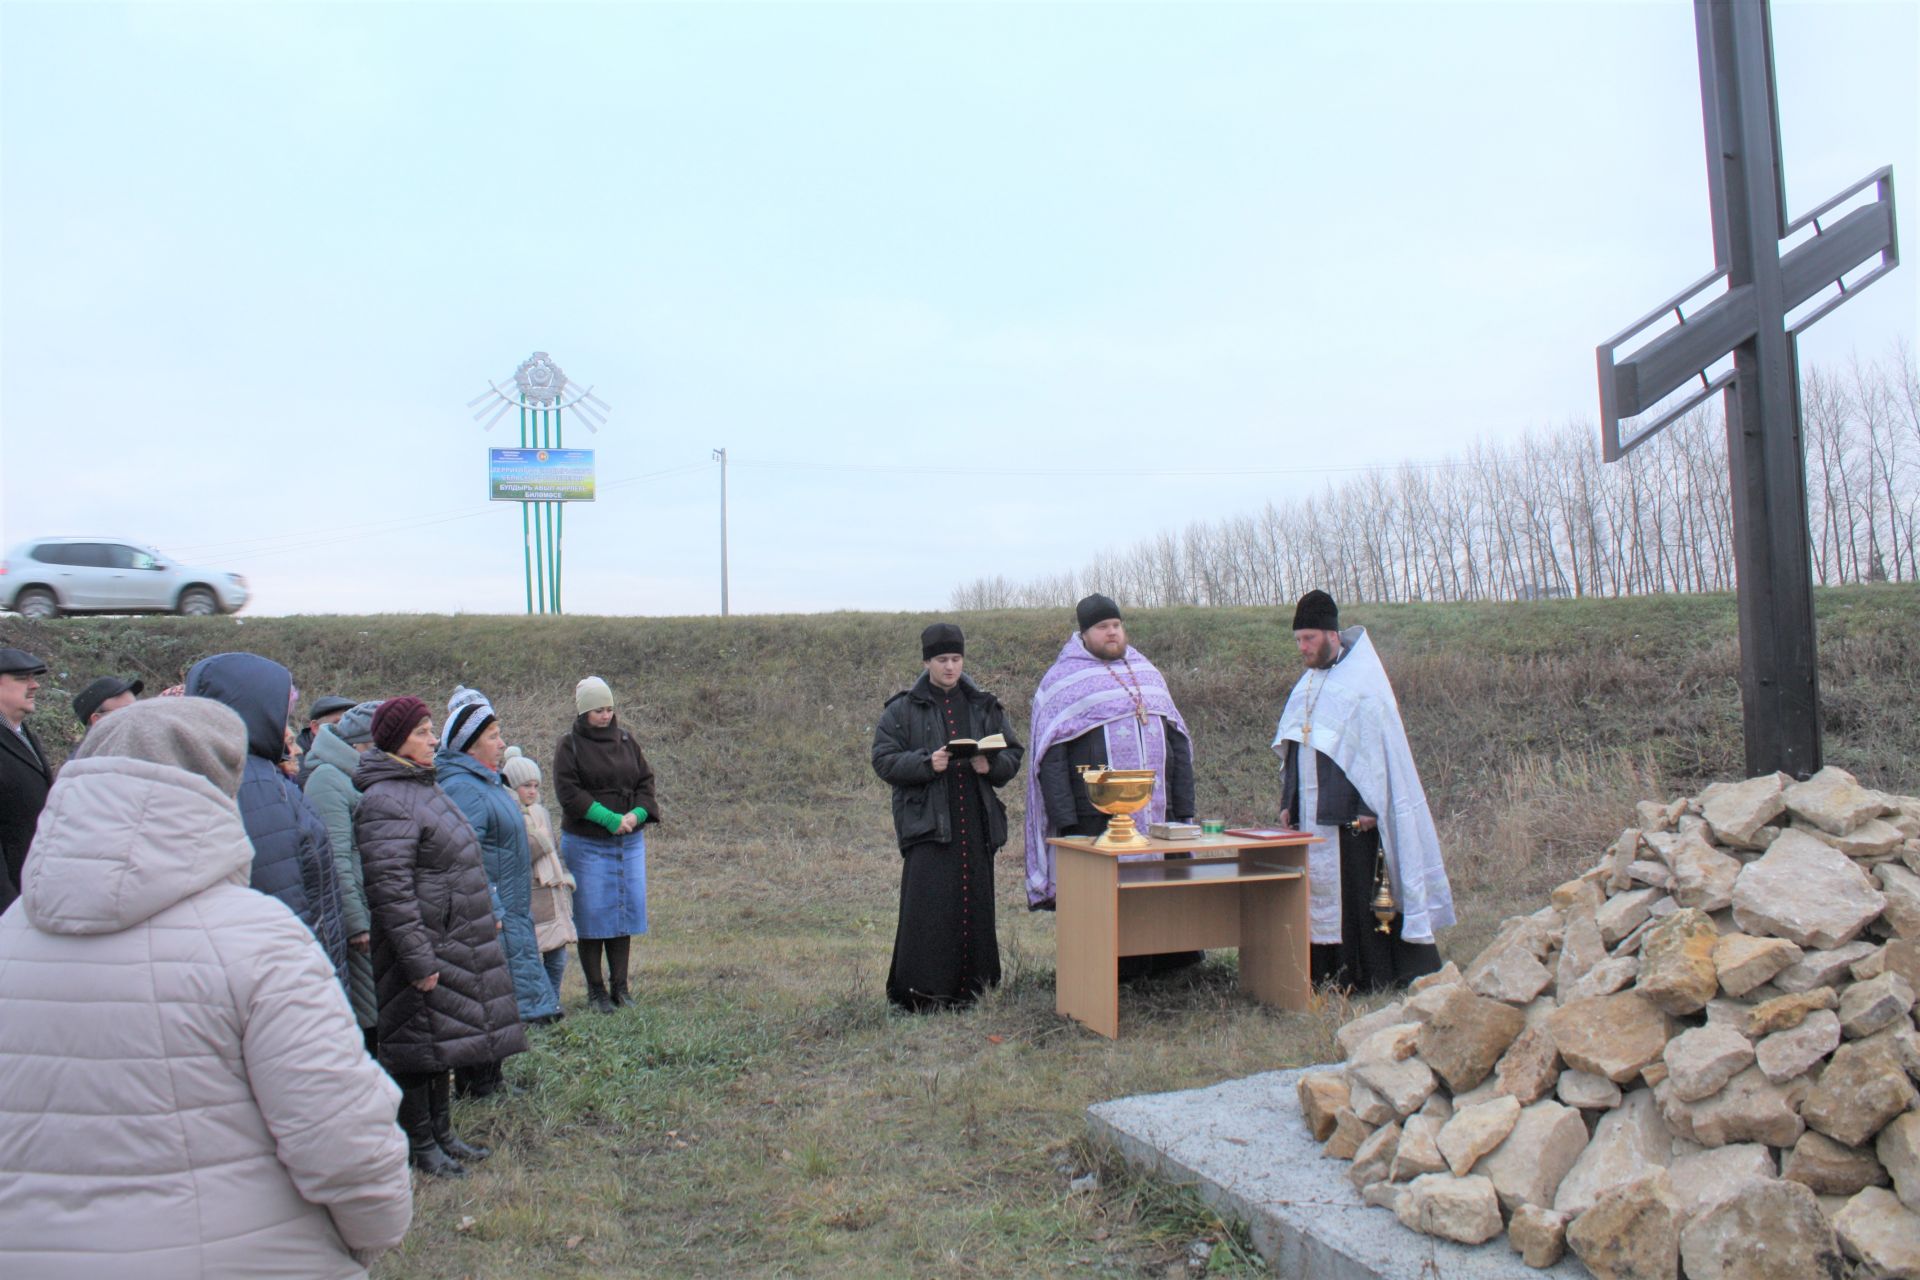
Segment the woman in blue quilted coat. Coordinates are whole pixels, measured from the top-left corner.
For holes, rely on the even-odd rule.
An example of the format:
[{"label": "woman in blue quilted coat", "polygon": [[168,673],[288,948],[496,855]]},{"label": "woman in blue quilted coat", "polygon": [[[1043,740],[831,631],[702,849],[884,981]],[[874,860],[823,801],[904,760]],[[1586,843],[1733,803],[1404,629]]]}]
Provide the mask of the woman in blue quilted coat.
[{"label": "woman in blue quilted coat", "polygon": [[[518,803],[499,772],[506,748],[498,720],[489,702],[479,692],[460,686],[452,698],[441,747],[435,761],[440,786],[459,807],[478,837],[484,866],[495,896],[494,909],[502,925],[500,938],[512,977],[520,1018],[527,1025],[546,1025],[563,1016],[543,964],[531,910],[532,879],[530,850]],[[456,1089],[483,1097],[498,1086],[499,1072],[478,1071],[470,1078],[456,1074]]]}]

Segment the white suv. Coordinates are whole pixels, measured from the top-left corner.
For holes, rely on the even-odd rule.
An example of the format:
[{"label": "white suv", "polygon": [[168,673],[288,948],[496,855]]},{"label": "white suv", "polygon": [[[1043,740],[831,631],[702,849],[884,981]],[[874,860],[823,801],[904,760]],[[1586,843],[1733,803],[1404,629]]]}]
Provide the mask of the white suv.
[{"label": "white suv", "polygon": [[109,613],[176,612],[183,615],[200,616],[238,612],[250,596],[245,578],[236,573],[177,565],[151,548],[112,539],[48,538],[20,545],[0,565],[0,603],[25,616],[47,620],[65,613]]}]

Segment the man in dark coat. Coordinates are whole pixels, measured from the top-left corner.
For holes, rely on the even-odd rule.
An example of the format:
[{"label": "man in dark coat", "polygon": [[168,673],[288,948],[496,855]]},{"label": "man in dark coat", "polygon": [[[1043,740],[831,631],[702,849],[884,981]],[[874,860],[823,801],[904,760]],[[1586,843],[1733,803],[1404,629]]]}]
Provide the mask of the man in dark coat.
[{"label": "man in dark coat", "polygon": [[[997,791],[1017,774],[1024,754],[999,700],[964,676],[964,638],[958,626],[937,622],[921,634],[925,672],[913,686],[888,700],[875,733],[871,759],[877,775],[893,787],[893,820],[904,861],[898,927],[886,992],[895,1005],[916,1011],[967,1005],[1001,978],[995,926],[991,857],[1007,841],[1007,814]],[[984,749],[979,745],[997,734],[1006,745]]]},{"label": "man in dark coat", "polygon": [[0,911],[4,911],[18,894],[30,845],[54,775],[41,744],[25,721],[35,709],[40,677],[48,668],[40,658],[15,648],[0,648]]},{"label": "man in dark coat", "polygon": [[255,853],[250,886],[283,901],[313,932],[337,970],[344,990],[351,994],[341,896],[327,829],[297,786],[280,768],[293,695],[292,677],[285,667],[262,656],[231,652],[201,660],[188,671],[186,694],[220,701],[240,715],[248,730],[249,754],[237,803]]}]

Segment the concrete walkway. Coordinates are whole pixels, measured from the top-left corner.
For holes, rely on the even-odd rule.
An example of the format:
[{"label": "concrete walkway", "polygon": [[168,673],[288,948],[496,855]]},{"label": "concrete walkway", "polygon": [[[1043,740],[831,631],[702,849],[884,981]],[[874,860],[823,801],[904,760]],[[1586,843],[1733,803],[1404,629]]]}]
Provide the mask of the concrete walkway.
[{"label": "concrete walkway", "polygon": [[1248,1223],[1255,1245],[1279,1276],[1292,1280],[1510,1280],[1550,1276],[1558,1280],[1587,1280],[1589,1273],[1570,1254],[1552,1269],[1537,1271],[1524,1265],[1502,1236],[1484,1246],[1468,1248],[1411,1231],[1401,1225],[1389,1210],[1365,1206],[1346,1177],[1348,1162],[1322,1157],[1301,1116],[1295,1088],[1299,1075],[1325,1067],[1310,1067],[1234,1080],[1204,1089],[1119,1099],[1089,1107],[1089,1124],[1095,1139],[1109,1144],[1133,1166],[1191,1186],[1222,1216]]}]

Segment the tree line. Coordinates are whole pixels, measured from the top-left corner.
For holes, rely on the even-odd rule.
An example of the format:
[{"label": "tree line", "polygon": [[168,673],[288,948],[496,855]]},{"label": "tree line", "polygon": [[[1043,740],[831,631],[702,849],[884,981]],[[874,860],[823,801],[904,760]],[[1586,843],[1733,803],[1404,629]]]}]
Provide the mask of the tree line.
[{"label": "tree line", "polygon": [[[1581,423],[1534,431],[1509,444],[1476,443],[1454,459],[1370,471],[1329,485],[1316,497],[1271,501],[1255,512],[1194,523],[1097,556],[1082,568],[1017,582],[998,575],[962,584],[950,596],[954,610],[1064,606],[1095,590],[1137,606],[1289,605],[1307,587],[1321,586],[1343,601],[1480,601],[1730,590],[1735,580],[1727,451],[1720,400],[1716,397],[1616,463],[1601,462],[1596,429]],[[1803,378],[1802,403],[1812,565],[1820,584],[1920,578],[1920,370],[1911,349],[1901,344],[1881,360],[1810,371]]]}]

